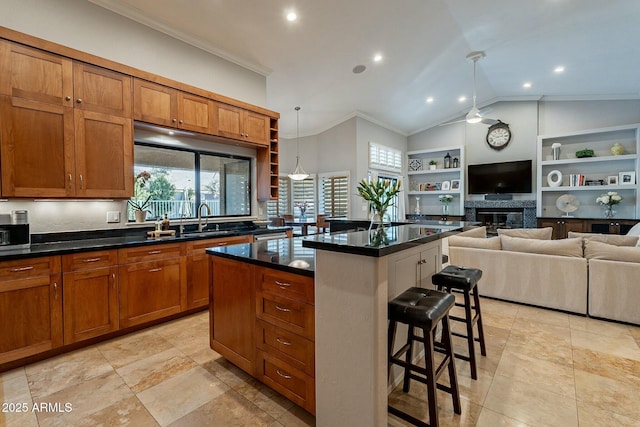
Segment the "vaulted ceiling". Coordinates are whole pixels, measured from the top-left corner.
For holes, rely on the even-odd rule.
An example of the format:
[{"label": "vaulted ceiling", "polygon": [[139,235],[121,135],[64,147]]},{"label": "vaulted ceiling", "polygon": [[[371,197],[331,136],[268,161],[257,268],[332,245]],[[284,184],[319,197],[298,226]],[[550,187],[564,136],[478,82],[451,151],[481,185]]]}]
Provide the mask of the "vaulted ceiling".
[{"label": "vaulted ceiling", "polygon": [[[172,0],[90,0],[97,4],[221,56],[267,76],[267,108],[281,112],[281,134],[286,137],[295,135],[296,120],[294,106],[300,106],[300,135],[316,134],[357,114],[407,135],[464,115],[471,108],[473,66],[466,58],[468,52],[482,50],[487,55],[477,63],[477,99],[480,107],[502,100],[639,99],[640,93],[640,2],[636,0],[359,0],[192,0],[180,2]],[[295,10],[299,19],[291,23],[284,18],[290,10]],[[360,64],[367,68],[358,74],[352,70]],[[564,66],[564,73],[553,72],[557,66]],[[378,63],[373,60],[375,53],[383,57]],[[532,87],[522,87],[528,81]]]}]

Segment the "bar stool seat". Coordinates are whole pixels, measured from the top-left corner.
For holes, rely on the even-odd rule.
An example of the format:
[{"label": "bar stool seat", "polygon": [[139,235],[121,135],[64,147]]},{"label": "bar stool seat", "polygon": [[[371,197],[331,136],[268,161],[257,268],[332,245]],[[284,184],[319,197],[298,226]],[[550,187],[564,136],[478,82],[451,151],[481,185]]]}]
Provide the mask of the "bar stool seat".
[{"label": "bar stool seat", "polygon": [[[466,334],[456,332],[452,332],[452,335],[467,339],[468,355],[464,355],[456,352],[454,357],[470,362],[471,374],[472,379],[477,379],[477,367],[475,351],[475,342],[479,342],[482,356],[486,356],[486,349],[477,283],[483,275],[480,269],[450,265],[432,276],[432,283],[436,286],[438,290],[449,292],[458,291],[464,294],[464,303],[454,303],[459,307],[464,307],[465,313],[465,317],[449,316],[451,320],[465,323],[466,327]],[[474,326],[477,326],[478,334],[474,338]],[[472,294],[474,300],[472,305],[471,298]]]},{"label": "bar stool seat", "polygon": [[[388,407],[389,412],[417,426],[438,426],[437,401],[436,389],[440,389],[451,394],[455,413],[461,414],[460,398],[454,360],[448,314],[455,302],[453,295],[444,292],[422,288],[411,287],[388,303],[389,329],[388,334],[388,371],[390,375],[392,365],[396,364],[404,368],[403,389],[405,393],[409,391],[411,378],[427,385],[429,420],[428,424],[390,405]],[[397,322],[408,324],[407,342],[397,352],[393,352]],[[425,368],[412,363],[413,345],[415,341],[423,342],[425,350]],[[436,382],[443,372],[447,368],[449,375],[449,386],[445,386]],[[436,348],[440,348],[445,356],[437,367],[435,365],[434,352]],[[441,342],[435,342],[435,332],[439,323],[443,325]],[[414,328],[422,328],[422,336],[415,335]],[[405,360],[400,359],[405,354]]]}]

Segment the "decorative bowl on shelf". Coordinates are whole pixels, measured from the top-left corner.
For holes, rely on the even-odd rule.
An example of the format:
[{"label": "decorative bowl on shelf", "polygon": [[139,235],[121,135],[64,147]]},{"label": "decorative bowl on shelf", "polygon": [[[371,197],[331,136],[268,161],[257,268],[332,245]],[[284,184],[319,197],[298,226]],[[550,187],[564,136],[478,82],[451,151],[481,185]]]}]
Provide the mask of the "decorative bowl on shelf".
[{"label": "decorative bowl on shelf", "polygon": [[583,149],[575,152],[577,158],[584,158],[593,157],[594,155],[594,151],[591,149]]}]

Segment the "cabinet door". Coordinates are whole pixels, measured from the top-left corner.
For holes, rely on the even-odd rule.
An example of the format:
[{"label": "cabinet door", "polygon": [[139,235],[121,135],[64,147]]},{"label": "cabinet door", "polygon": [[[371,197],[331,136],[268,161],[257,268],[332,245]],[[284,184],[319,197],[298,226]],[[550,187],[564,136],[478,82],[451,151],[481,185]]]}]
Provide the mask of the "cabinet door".
[{"label": "cabinet door", "polygon": [[210,255],[212,274],[212,302],[210,306],[211,338],[211,348],[245,371],[253,375],[255,370],[255,355],[256,349],[255,326],[254,269],[250,264],[225,259]]},{"label": "cabinet door", "polygon": [[0,40],[0,78],[0,94],[12,96],[60,106],[73,107],[73,86],[72,77],[73,69],[71,60],[39,50]]},{"label": "cabinet door", "polygon": [[583,220],[571,219],[564,219],[560,221],[562,221],[563,225],[563,229],[562,238],[567,238],[569,232],[586,232],[585,227],[585,223]]},{"label": "cabinet door", "polygon": [[210,278],[209,259],[210,256],[206,254],[199,254],[187,257],[187,308],[206,307],[209,302],[209,282]]},{"label": "cabinet door", "polygon": [[74,144],[74,125],[72,108],[4,96],[0,100],[0,114],[2,195],[6,197],[63,197],[75,195]]},{"label": "cabinet door", "polygon": [[0,364],[46,351],[62,345],[62,290],[60,278],[60,274],[30,277],[19,280],[4,280],[0,282],[0,324],[4,326],[0,337]]},{"label": "cabinet door", "polygon": [[122,117],[131,118],[132,114],[132,77],[102,68],[82,63],[75,62],[73,71],[74,93],[74,98],[75,108],[90,111]]},{"label": "cabinet door", "polygon": [[245,139],[250,142],[266,146],[270,145],[269,144],[270,117],[249,111],[245,111],[244,126]]},{"label": "cabinet door", "polygon": [[75,129],[76,191],[77,195],[82,197],[127,198],[133,196],[133,136],[131,119],[76,109],[75,114]]},{"label": "cabinet door", "polygon": [[177,127],[177,122],[178,108],[177,91],[168,87],[138,79],[134,79],[134,106],[133,119],[137,120],[169,127]]},{"label": "cabinet door", "polygon": [[562,225],[561,221],[556,219],[538,219],[537,224],[538,228],[542,228],[551,227],[553,228],[552,235],[552,239],[560,239],[564,231]]},{"label": "cabinet door", "polygon": [[186,93],[178,92],[178,128],[208,134],[214,134],[216,128],[214,124],[215,115],[214,114],[214,102],[208,99]]},{"label": "cabinet door", "polygon": [[104,267],[67,273],[63,274],[64,284],[63,298],[64,308],[64,344],[68,344],[105,334],[118,329],[118,304],[117,281],[117,267]]},{"label": "cabinet door", "polygon": [[184,257],[163,260],[123,265],[119,267],[120,293],[120,327],[127,327],[162,318],[170,315],[179,313],[186,308],[186,294],[185,290],[186,274]]},{"label": "cabinet door", "polygon": [[244,140],[244,130],[243,115],[245,110],[241,109],[241,108],[225,104],[215,103],[215,107],[217,123],[217,135],[224,137],[242,140]]}]

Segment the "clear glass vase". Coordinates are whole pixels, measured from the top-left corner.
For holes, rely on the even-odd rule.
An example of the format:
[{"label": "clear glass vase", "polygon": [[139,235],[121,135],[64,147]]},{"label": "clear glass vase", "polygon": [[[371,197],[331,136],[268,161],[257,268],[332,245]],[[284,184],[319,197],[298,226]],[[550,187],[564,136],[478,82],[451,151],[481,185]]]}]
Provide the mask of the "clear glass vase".
[{"label": "clear glass vase", "polygon": [[442,215],[444,216],[448,216],[449,214],[449,204],[447,203],[443,203],[442,208]]},{"label": "clear glass vase", "polygon": [[613,206],[611,205],[605,205],[604,208],[604,213],[605,219],[612,219],[614,216],[616,212],[613,208]]}]

